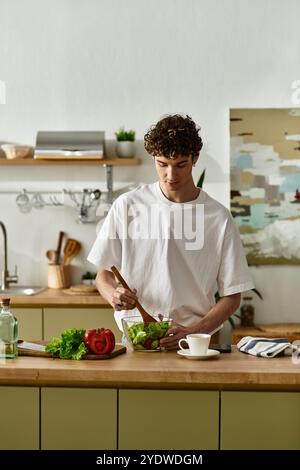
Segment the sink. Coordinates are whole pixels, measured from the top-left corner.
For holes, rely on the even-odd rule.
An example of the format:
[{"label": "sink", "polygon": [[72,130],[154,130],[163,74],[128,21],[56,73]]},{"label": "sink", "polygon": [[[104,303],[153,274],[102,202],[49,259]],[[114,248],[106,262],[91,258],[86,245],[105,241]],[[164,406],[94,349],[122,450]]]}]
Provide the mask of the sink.
[{"label": "sink", "polygon": [[0,296],[3,295],[9,295],[14,296],[18,295],[20,296],[24,295],[28,296],[35,295],[41,292],[46,289],[45,287],[35,286],[12,286],[4,290],[0,290]]}]

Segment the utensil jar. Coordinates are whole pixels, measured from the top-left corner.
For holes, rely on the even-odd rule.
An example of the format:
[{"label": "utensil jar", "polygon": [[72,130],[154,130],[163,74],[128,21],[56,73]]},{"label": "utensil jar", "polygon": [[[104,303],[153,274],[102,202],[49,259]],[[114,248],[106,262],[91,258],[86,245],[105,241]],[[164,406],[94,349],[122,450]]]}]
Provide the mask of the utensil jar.
[{"label": "utensil jar", "polygon": [[57,289],[69,287],[71,285],[70,278],[70,270],[71,266],[67,265],[53,264],[48,264],[48,287],[51,288],[55,288]]}]

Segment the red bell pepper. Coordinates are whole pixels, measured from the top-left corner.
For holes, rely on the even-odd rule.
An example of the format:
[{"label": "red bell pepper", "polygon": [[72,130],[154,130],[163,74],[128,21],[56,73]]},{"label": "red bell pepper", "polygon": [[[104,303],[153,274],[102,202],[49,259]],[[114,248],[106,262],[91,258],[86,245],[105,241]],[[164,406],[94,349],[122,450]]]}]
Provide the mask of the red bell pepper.
[{"label": "red bell pepper", "polygon": [[150,350],[152,345],[152,341],[154,341],[150,338],[149,338],[143,343],[143,347],[146,349]]},{"label": "red bell pepper", "polygon": [[115,337],[113,332],[109,329],[101,328],[91,329],[85,331],[84,338],[84,343],[91,352],[95,354],[107,354],[113,351],[115,347]]}]

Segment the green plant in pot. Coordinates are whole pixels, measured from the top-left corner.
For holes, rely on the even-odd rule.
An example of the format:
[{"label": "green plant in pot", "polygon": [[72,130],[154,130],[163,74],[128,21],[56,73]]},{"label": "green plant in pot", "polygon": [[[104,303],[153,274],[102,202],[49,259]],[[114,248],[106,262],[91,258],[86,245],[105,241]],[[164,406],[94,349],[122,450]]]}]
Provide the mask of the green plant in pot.
[{"label": "green plant in pot", "polygon": [[116,145],[116,153],[118,157],[123,158],[129,158],[134,157],[135,153],[135,143],[134,145],[135,137],[135,131],[131,129],[131,130],[126,131],[122,126],[115,134],[117,142]]},{"label": "green plant in pot", "polygon": [[92,272],[88,271],[82,275],[81,279],[83,284],[91,284],[89,285],[95,284],[95,281],[97,273],[96,272]]}]

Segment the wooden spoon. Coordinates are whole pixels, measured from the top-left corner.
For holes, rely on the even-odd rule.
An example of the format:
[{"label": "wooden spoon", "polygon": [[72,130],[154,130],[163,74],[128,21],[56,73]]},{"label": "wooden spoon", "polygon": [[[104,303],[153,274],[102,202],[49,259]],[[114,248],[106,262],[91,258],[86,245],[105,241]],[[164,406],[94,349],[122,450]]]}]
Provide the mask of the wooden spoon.
[{"label": "wooden spoon", "polygon": [[56,250],[50,249],[48,251],[47,249],[46,255],[49,260],[51,264],[55,264],[56,256]]},{"label": "wooden spoon", "polygon": [[[142,306],[137,300],[136,302],[136,307],[139,311],[143,319],[144,323],[157,322],[157,320],[150,315]],[[131,290],[124,279],[123,278],[118,270],[115,266],[111,266],[111,270],[114,274],[123,287],[131,291]]]},{"label": "wooden spoon", "polygon": [[81,244],[77,240],[71,239],[67,239],[65,246],[64,245],[62,264],[66,265],[70,264],[71,260],[78,254],[81,248]]}]

